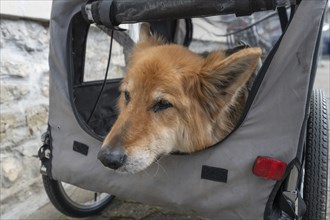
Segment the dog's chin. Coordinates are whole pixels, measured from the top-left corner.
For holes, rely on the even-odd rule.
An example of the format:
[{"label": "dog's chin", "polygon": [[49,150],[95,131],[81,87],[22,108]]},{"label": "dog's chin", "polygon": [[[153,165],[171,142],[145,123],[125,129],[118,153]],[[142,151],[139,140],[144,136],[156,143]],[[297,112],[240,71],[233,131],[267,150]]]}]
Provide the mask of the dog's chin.
[{"label": "dog's chin", "polygon": [[124,165],[115,170],[116,173],[121,174],[135,174],[140,172],[148,168],[155,160],[156,159],[150,158],[144,158],[142,159],[141,157],[135,158],[137,157],[128,157]]},{"label": "dog's chin", "polygon": [[140,172],[145,169],[132,169],[124,167],[122,167],[114,171],[117,173],[121,175],[124,175],[135,174]]},{"label": "dog's chin", "polygon": [[124,175],[131,174],[135,174],[140,172],[148,168],[151,165],[143,166],[129,166],[123,165],[123,166],[119,168],[116,170],[115,171],[116,173]]}]

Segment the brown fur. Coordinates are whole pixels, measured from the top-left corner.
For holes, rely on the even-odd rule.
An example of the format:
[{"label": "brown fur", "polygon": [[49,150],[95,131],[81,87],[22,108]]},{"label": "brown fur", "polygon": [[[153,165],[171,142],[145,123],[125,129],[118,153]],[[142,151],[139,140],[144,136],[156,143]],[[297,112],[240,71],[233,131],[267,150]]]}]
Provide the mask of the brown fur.
[{"label": "brown fur", "polygon": [[[142,25],[140,41],[133,50],[128,68],[127,74],[120,88],[121,94],[118,104],[120,113],[118,119],[105,139],[102,148],[110,148],[119,145],[124,148],[127,155],[127,166],[122,169],[123,172],[136,172],[146,168],[159,156],[175,151],[186,152],[192,152],[201,150],[219,141],[229,134],[235,126],[243,109],[247,96],[247,83],[255,69],[260,56],[261,50],[257,48],[244,49],[233,54],[228,57],[221,51],[211,53],[205,58],[181,46],[172,44],[165,44],[161,40],[151,36],[147,25]],[[155,106],[162,100],[171,103],[171,107],[155,112]]]}]

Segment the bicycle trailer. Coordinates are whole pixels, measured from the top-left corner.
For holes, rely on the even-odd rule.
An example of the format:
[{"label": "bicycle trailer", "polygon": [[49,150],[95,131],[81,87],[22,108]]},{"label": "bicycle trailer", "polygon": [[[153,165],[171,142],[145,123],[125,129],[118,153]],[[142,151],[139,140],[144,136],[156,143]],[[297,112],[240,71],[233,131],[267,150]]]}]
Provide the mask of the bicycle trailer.
[{"label": "bicycle trailer", "polygon": [[[163,158],[145,171],[134,174],[122,175],[104,167],[96,158],[104,137],[116,119],[116,101],[121,78],[85,81],[86,74],[96,74],[94,69],[85,69],[88,32],[94,22],[99,28],[108,33],[124,48],[121,52],[127,57],[134,43],[130,33],[125,32],[119,24],[130,24],[144,21],[156,23],[168,19],[186,19],[186,27],[190,26],[189,17],[204,17],[234,13],[239,16],[248,15],[258,11],[275,9],[281,1],[204,1],[200,0],[180,1],[136,1],[102,0],[97,1],[73,0],[71,1],[53,1],[50,29],[50,93],[49,126],[44,138],[44,144],[38,152],[42,162],[41,170],[46,190],[51,200],[58,209],[69,216],[81,217],[89,215],[101,210],[113,199],[113,195],[126,199],[182,210],[194,211],[201,216],[213,219],[304,219],[326,219],[327,169],[327,153],[328,149],[326,99],[321,91],[313,91],[323,19],[328,0],[318,0],[284,1],[289,3],[278,8],[282,13],[281,20],[284,32],[267,55],[251,89],[245,109],[240,121],[235,130],[224,140],[202,151],[186,155],[172,154]],[[95,205],[79,205],[70,201],[69,195],[64,195],[64,187],[58,183],[67,183],[83,189],[107,194]],[[291,17],[283,16],[290,8],[291,3]],[[186,44],[190,41],[186,34]]]}]

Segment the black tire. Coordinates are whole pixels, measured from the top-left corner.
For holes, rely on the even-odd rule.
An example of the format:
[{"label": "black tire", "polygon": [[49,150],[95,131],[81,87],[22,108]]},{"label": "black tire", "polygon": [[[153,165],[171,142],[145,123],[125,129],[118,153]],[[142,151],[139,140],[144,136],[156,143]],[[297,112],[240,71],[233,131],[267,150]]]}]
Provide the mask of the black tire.
[{"label": "black tire", "polygon": [[303,217],[304,220],[326,220],[327,198],[327,190],[328,168],[328,130],[327,107],[327,101],[322,91],[318,90],[314,90],[310,102],[310,115],[308,120],[307,131],[305,166],[304,187],[303,197],[307,207],[306,213]]},{"label": "black tire", "polygon": [[113,200],[114,196],[107,194],[106,197],[97,202],[90,204],[90,202],[85,204],[83,203],[79,203],[75,201],[65,192],[62,182],[54,180],[48,177],[49,176],[42,175],[43,183],[46,192],[51,202],[57,210],[67,216],[79,218],[86,217],[97,214],[108,206]]}]

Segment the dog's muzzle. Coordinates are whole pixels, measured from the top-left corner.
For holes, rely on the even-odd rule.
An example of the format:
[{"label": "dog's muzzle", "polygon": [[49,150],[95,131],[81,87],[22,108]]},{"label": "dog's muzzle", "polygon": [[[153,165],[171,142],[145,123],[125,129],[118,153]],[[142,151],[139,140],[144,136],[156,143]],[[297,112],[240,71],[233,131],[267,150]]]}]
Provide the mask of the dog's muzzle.
[{"label": "dog's muzzle", "polygon": [[105,166],[115,170],[119,168],[124,165],[125,161],[126,163],[127,156],[125,153],[123,148],[121,147],[115,147],[111,148],[110,146],[103,146],[101,150],[99,152],[97,156],[97,157],[102,163]]}]

